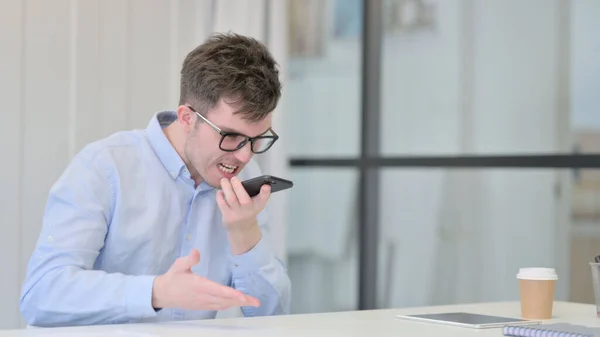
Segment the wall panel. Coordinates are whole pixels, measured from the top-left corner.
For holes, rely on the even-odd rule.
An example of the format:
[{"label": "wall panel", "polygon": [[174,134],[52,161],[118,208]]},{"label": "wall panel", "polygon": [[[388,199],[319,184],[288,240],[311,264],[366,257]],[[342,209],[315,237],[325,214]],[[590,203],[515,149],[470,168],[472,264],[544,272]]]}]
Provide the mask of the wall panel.
[{"label": "wall panel", "polygon": [[0,255],[3,259],[0,265],[3,275],[0,279],[0,329],[12,327],[20,322],[20,314],[18,310],[19,292],[21,281],[20,241],[21,237],[20,224],[20,206],[22,158],[22,93],[23,81],[22,74],[23,64],[22,60],[23,52],[23,6],[21,0],[2,0],[0,4],[0,21],[2,25],[0,32],[0,40],[2,47],[0,54],[0,98],[3,121],[0,125],[0,154],[3,163],[0,178],[0,213],[2,217],[2,236],[0,236]]}]

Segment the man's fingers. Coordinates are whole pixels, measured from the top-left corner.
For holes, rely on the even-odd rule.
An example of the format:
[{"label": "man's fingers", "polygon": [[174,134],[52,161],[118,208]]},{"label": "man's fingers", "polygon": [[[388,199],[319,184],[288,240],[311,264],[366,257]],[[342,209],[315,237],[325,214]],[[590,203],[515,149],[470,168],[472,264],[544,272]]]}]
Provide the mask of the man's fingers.
[{"label": "man's fingers", "polygon": [[217,192],[216,199],[218,205],[222,213],[231,208],[230,207],[225,199],[225,197],[224,193],[222,190],[218,190]]},{"label": "man's fingers", "polygon": [[238,177],[233,177],[231,180],[231,184],[234,191],[240,204],[243,205],[249,204],[251,203],[251,199],[247,192],[246,191]]},{"label": "man's fingers", "polygon": [[205,278],[202,286],[204,292],[213,296],[219,297],[221,298],[236,299],[240,301],[245,301],[245,295],[241,292],[233,288],[226,286],[220,284],[209,280]]},{"label": "man's fingers", "polygon": [[267,184],[262,186],[259,195],[256,196],[255,199],[256,206],[260,209],[263,209],[266,205],[271,193],[271,186]]},{"label": "man's fingers", "polygon": [[258,300],[239,291],[230,287],[225,286],[209,280],[205,279],[206,280],[203,285],[204,291],[212,296],[225,300],[234,301],[237,305],[242,306],[255,306],[259,304]]},{"label": "man's fingers", "polygon": [[197,305],[196,310],[225,310],[231,307],[240,306],[242,305],[233,299],[228,299],[219,297],[206,293],[202,293],[194,300]]},{"label": "man's fingers", "polygon": [[221,180],[221,190],[223,191],[225,199],[227,203],[231,208],[235,208],[239,207],[239,202],[237,197],[229,180],[228,180],[224,178],[222,179]]},{"label": "man's fingers", "polygon": [[247,299],[246,303],[248,303],[244,306],[259,307],[260,307],[260,301],[257,299],[253,297],[246,295]]},{"label": "man's fingers", "polygon": [[236,299],[224,298],[216,296],[208,295],[212,297],[210,297],[211,307],[215,310],[224,310],[228,309],[232,307],[236,307],[249,306],[246,302],[243,302]]}]

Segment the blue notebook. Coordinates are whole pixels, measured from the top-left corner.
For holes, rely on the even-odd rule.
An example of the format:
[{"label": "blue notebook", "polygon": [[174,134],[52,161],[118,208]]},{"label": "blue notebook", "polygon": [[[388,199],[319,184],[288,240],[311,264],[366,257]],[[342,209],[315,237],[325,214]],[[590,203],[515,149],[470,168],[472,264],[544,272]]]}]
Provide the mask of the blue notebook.
[{"label": "blue notebook", "polygon": [[576,325],[564,323],[554,323],[556,324],[551,324],[531,326],[505,326],[503,329],[504,336],[527,337],[600,337],[600,328],[593,328],[581,325]]}]

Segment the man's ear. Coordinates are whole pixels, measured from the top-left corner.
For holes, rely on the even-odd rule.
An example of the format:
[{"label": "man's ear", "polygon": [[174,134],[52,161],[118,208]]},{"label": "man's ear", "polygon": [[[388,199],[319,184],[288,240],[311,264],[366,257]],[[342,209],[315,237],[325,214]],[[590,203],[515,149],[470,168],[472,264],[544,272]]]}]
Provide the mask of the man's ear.
[{"label": "man's ear", "polygon": [[177,109],[177,119],[180,124],[185,131],[185,132],[189,132],[193,126],[195,122],[194,114],[195,114],[190,108],[184,105],[180,105]]}]

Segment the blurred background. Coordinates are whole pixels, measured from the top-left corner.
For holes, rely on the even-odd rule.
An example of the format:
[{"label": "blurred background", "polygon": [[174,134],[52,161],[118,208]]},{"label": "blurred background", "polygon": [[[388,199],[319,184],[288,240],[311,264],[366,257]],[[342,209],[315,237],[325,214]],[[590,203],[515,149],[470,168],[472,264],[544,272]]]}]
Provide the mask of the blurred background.
[{"label": "blurred background", "polygon": [[[376,198],[364,198],[359,178],[364,177],[362,139],[369,136],[377,145],[376,157],[387,158],[577,154],[600,154],[600,0],[578,0],[352,0],[0,0],[0,100],[4,123],[0,124],[2,166],[0,211],[3,232],[0,241],[0,329],[23,326],[18,307],[20,288],[39,230],[48,190],[76,152],[87,143],[123,129],[145,128],[155,111],[177,108],[179,70],[184,56],[211,33],[231,31],[253,36],[267,44],[281,66],[285,93],[274,115],[274,128],[282,139],[260,159],[264,172],[293,179],[295,188],[271,197],[272,240],[278,255],[287,263],[293,286],[292,313],[308,313],[363,309],[367,307],[386,308],[519,299],[515,276],[520,266],[556,267],[559,276],[556,299],[594,303],[588,263],[600,252],[600,170],[575,168],[566,157],[563,168],[449,167],[442,165],[406,167],[374,166],[377,184],[367,188]],[[367,258],[360,264],[360,238],[371,229],[376,235]],[[378,33],[375,42],[365,39],[365,8],[376,9],[368,23]],[[377,70],[365,76],[365,54]],[[361,293],[361,279],[375,291]],[[366,131],[361,127],[366,120],[372,126]]]}]

